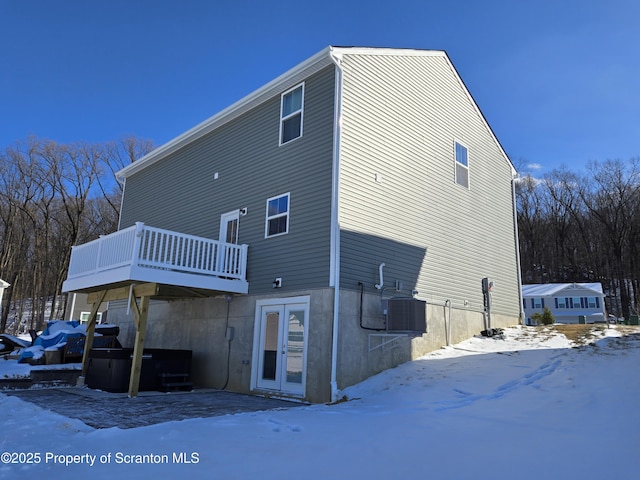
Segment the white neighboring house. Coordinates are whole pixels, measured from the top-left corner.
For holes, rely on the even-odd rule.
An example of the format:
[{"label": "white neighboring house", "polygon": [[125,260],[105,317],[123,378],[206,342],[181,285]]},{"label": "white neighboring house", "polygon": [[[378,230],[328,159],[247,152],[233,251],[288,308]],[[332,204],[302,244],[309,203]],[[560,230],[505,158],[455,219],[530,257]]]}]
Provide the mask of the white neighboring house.
[{"label": "white neighboring house", "polygon": [[10,284],[1,279],[0,280],[0,306],[1,308],[4,290],[10,286]]},{"label": "white neighboring house", "polygon": [[583,315],[586,323],[605,322],[606,314],[603,289],[601,283],[551,283],[549,284],[538,284],[522,285],[522,295],[526,321],[527,325],[536,324],[531,318],[532,314],[541,313],[546,306],[553,314],[556,323],[579,323]]}]

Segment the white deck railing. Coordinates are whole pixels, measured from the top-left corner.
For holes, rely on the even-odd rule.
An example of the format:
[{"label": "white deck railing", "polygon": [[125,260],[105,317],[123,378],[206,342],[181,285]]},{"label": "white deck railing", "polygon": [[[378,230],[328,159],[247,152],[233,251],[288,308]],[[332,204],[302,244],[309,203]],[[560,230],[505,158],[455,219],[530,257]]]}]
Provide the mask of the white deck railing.
[{"label": "white deck railing", "polygon": [[73,247],[69,266],[68,279],[85,276],[129,265],[137,267],[168,270],[176,272],[206,275],[242,280],[246,280],[247,245],[237,245],[147,226],[138,221],[134,226],[121,230],[84,244]]}]

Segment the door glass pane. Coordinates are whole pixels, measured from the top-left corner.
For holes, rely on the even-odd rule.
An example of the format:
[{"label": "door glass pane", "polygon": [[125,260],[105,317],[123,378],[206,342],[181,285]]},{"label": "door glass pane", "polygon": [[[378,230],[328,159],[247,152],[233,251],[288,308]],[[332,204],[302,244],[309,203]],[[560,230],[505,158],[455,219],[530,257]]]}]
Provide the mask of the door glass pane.
[{"label": "door glass pane", "polygon": [[301,385],[302,381],[304,354],[305,316],[305,310],[289,310],[289,319],[287,345],[286,376],[287,383],[297,383]]},{"label": "door glass pane", "polygon": [[238,219],[235,219],[228,221],[227,225],[226,238],[226,242],[229,243],[237,244],[238,236]]},{"label": "door glass pane", "polygon": [[266,314],[264,341],[263,350],[264,354],[263,365],[262,379],[271,380],[276,380],[276,370],[278,343],[279,312],[271,312]]}]

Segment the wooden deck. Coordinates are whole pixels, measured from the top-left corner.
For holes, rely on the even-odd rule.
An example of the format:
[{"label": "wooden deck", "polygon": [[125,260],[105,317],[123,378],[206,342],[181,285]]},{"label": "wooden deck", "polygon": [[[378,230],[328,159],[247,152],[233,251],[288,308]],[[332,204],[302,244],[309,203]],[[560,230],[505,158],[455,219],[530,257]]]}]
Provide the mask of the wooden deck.
[{"label": "wooden deck", "polygon": [[248,283],[246,279],[247,245],[238,245],[152,227],[139,222],[134,226],[127,228],[85,244],[73,247],[67,280],[63,283],[63,292],[91,292],[138,283],[151,282],[172,287],[175,295],[180,296],[180,289],[185,292],[224,292],[242,294],[248,293]]}]

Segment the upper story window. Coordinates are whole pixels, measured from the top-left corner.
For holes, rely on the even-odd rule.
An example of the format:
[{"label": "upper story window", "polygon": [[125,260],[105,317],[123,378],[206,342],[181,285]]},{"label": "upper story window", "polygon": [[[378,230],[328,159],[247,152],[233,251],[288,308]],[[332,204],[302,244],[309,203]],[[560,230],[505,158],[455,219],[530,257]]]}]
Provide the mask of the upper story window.
[{"label": "upper story window", "polygon": [[558,297],[555,299],[556,307],[557,308],[567,308],[567,301],[566,297]]},{"label": "upper story window", "polygon": [[531,298],[532,308],[539,309],[544,308],[544,300],[541,298]]},{"label": "upper story window", "polygon": [[468,153],[468,149],[464,146],[456,141],[454,142],[455,148],[455,182],[469,189],[469,174]]},{"label": "upper story window", "polygon": [[302,136],[303,128],[304,89],[304,83],[293,88],[282,94],[281,99],[280,134],[280,145],[284,144],[290,141]]},{"label": "upper story window", "polygon": [[290,193],[267,199],[266,212],[266,216],[265,237],[270,237],[288,233],[289,219]]}]

